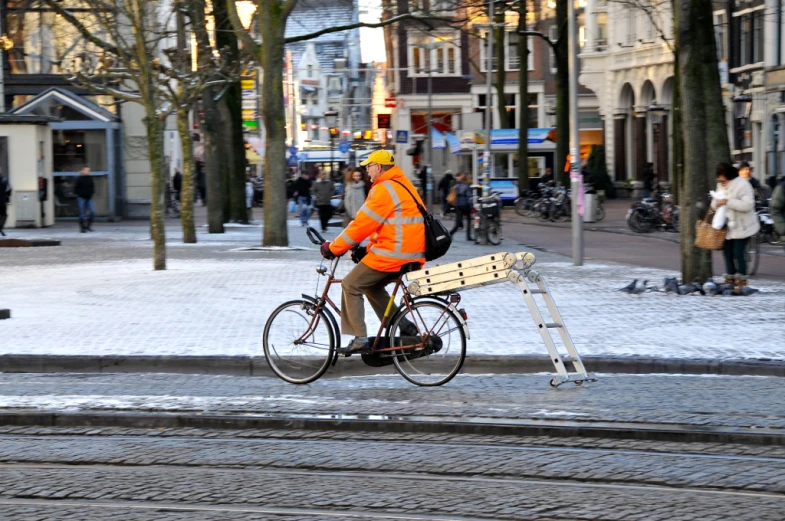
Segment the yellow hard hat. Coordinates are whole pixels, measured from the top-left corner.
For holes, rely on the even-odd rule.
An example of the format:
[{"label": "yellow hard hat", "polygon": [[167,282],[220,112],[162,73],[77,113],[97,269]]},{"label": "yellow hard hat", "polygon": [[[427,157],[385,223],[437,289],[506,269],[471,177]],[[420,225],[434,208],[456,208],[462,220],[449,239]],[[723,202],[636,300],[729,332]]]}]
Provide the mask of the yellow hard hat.
[{"label": "yellow hard hat", "polygon": [[366,166],[371,163],[375,163],[381,165],[394,165],[395,163],[394,157],[389,151],[385,150],[376,150],[369,155],[368,158],[360,163],[361,166]]}]

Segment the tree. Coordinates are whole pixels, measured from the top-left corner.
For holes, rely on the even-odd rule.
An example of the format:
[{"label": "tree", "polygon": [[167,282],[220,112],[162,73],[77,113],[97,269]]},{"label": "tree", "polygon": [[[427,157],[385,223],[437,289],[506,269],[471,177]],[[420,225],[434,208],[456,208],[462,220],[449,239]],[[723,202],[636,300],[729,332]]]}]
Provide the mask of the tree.
[{"label": "tree", "polygon": [[705,214],[707,197],[715,166],[719,162],[731,163],[730,152],[717,59],[716,44],[712,16],[713,8],[711,0],[679,0],[676,5],[676,31],[681,114],[683,129],[684,157],[684,175],[681,202],[681,251],[683,280],[690,281],[696,278],[704,280],[712,275],[711,252],[694,247],[696,220]]},{"label": "tree", "polygon": [[[51,8],[66,19],[87,40],[102,51],[99,55],[85,53],[68,65],[69,80],[87,90],[110,95],[122,101],[140,103],[144,108],[151,176],[151,236],[154,242],[154,270],[166,269],[166,253],[164,215],[165,179],[163,151],[163,122],[172,109],[177,116],[179,132],[183,143],[185,160],[183,165],[182,218],[184,242],[196,242],[192,208],[193,203],[192,144],[188,121],[188,113],[195,100],[209,87],[224,83],[232,76],[225,76],[235,65],[224,59],[213,57],[203,63],[204,67],[192,71],[182,43],[173,48],[168,46],[172,38],[184,40],[184,26],[178,32],[179,16],[183,10],[182,0],[168,6],[136,0],[123,0],[111,3],[104,0],[84,0],[94,18],[97,27],[88,27],[69,7],[64,7],[56,0],[44,0]],[[98,38],[96,28],[108,37]],[[169,56],[165,64],[161,56]]]},{"label": "tree", "polygon": [[246,52],[260,65],[263,71],[263,78],[261,95],[262,120],[265,130],[265,154],[264,163],[265,179],[263,245],[268,246],[288,246],[286,206],[287,202],[285,182],[287,169],[285,156],[286,120],[283,91],[285,44],[313,39],[324,34],[339,32],[362,27],[377,28],[408,20],[417,20],[423,23],[440,22],[451,23],[455,20],[430,15],[420,16],[409,13],[391,17],[376,23],[362,22],[324,28],[307,34],[287,38],[285,34],[287,22],[300,0],[256,0],[261,42],[255,40],[248,29],[243,26],[240,20],[235,0],[226,0],[228,17]]},{"label": "tree", "polygon": [[528,56],[529,52],[527,31],[528,5],[528,0],[519,0],[518,5],[518,54],[520,59],[519,74],[519,91],[518,95],[520,108],[518,116],[520,133],[518,151],[518,169],[517,173],[519,192],[529,189],[528,142],[529,115],[528,104]]}]

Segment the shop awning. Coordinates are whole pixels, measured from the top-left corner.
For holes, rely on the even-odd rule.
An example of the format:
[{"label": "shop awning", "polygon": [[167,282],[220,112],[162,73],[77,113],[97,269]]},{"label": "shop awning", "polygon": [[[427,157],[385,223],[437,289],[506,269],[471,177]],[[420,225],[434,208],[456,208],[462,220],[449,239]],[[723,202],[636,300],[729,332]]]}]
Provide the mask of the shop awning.
[{"label": "shop awning", "polygon": [[[518,146],[521,132],[517,129],[493,129],[491,132],[491,145],[512,146]],[[528,130],[528,137],[527,142],[530,144],[541,144],[548,140],[552,134],[553,129],[547,128],[533,128]],[[475,142],[478,144],[485,144],[485,138],[486,132],[478,131],[476,133]]]}]

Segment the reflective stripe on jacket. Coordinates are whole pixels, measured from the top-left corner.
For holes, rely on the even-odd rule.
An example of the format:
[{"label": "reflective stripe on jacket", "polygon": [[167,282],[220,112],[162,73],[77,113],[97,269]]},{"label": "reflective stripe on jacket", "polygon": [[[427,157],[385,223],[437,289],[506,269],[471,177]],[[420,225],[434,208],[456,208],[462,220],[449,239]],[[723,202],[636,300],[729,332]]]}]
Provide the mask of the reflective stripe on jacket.
[{"label": "reflective stripe on jacket", "polygon": [[331,245],[330,250],[337,255],[341,255],[370,237],[368,252],[362,262],[370,268],[384,272],[396,272],[404,265],[413,262],[425,263],[425,243],[424,220],[412,197],[397,181],[407,187],[421,205],[422,202],[414,187],[399,167],[395,166],[381,175],[374,184],[364,204],[357,211],[355,218]]}]

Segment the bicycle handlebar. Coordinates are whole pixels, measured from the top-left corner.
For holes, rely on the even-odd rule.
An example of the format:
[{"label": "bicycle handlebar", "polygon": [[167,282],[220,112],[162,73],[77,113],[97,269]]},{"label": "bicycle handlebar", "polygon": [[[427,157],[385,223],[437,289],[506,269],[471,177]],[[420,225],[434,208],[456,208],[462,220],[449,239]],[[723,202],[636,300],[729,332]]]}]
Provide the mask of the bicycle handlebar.
[{"label": "bicycle handlebar", "polygon": [[317,230],[312,227],[308,226],[306,229],[306,234],[311,242],[316,245],[320,245],[327,241],[321,236]]}]

